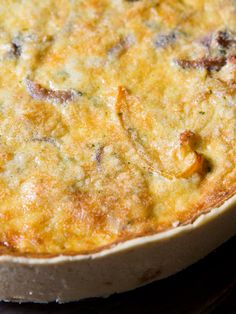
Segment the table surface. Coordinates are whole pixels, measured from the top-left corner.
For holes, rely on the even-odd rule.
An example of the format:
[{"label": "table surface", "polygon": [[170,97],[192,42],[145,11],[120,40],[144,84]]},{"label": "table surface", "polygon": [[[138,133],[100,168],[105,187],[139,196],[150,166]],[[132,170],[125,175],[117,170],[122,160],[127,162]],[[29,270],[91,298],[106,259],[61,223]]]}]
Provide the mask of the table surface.
[{"label": "table surface", "polygon": [[115,295],[106,299],[94,299],[73,303],[61,305],[52,303],[48,305],[26,304],[0,303],[0,314],[73,314],[77,313],[82,314],[119,314],[134,313],[138,314],[145,313],[151,314],[161,313],[165,314],[172,313],[176,314],[193,313],[236,314],[236,236],[201,261],[178,274],[167,279],[156,282],[144,287],[131,292]]}]

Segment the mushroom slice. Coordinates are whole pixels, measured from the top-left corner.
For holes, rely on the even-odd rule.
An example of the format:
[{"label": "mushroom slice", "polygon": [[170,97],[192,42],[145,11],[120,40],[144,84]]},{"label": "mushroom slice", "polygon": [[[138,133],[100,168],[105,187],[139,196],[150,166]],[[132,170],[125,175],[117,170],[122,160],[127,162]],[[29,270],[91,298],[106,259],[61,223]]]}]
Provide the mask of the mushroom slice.
[{"label": "mushroom slice", "polygon": [[202,155],[198,153],[194,150],[194,143],[195,135],[192,131],[187,130],[180,134],[180,137],[176,146],[172,152],[172,156],[171,165],[168,166],[164,165],[157,150],[153,150],[144,146],[138,139],[137,133],[132,129],[130,119],[129,120],[130,113],[129,106],[127,100],[127,92],[125,88],[120,86],[118,87],[118,91],[116,103],[116,111],[121,127],[125,133],[129,141],[134,148],[137,153],[140,157],[149,167],[150,171],[155,172],[168,179],[183,178],[187,178],[191,176],[195,173],[199,173],[202,171],[203,161],[204,159]]},{"label": "mushroom slice", "polygon": [[82,95],[82,93],[77,91],[71,90],[56,90],[48,89],[39,84],[32,81],[28,79],[26,79],[26,84],[28,92],[33,99],[45,101],[51,103],[62,104],[70,102],[75,101],[77,97]]},{"label": "mushroom slice", "polygon": [[210,57],[204,57],[204,58],[193,60],[184,59],[180,59],[176,60],[178,65],[184,69],[205,69],[208,71],[220,71],[222,67],[226,64],[227,60],[225,57],[212,58]]}]

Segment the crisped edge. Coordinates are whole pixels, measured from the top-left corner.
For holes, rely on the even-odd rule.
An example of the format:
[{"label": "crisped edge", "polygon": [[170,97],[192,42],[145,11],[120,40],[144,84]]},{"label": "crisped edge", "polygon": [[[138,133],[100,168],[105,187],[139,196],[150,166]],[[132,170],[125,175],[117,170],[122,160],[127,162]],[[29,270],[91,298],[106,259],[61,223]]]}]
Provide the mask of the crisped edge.
[{"label": "crisped edge", "polygon": [[[236,208],[236,196],[235,192],[225,200],[222,200],[217,203],[214,208],[207,209],[207,210],[199,213],[189,221],[176,227],[166,230],[162,232],[157,232],[149,234],[141,234],[136,236],[129,239],[122,239],[114,242],[110,244],[99,248],[91,252],[87,252],[78,254],[61,254],[49,255],[43,258],[43,254],[36,257],[33,254],[29,256],[15,255],[5,254],[7,255],[0,255],[0,262],[9,260],[18,263],[29,263],[38,264],[51,263],[51,264],[60,262],[71,261],[86,259],[94,259],[100,256],[103,256],[127,249],[129,247],[136,247],[146,242],[155,242],[167,238],[172,237],[182,232],[187,230],[196,228],[205,223],[212,220],[222,214],[226,211],[235,206]],[[236,231],[236,225],[235,227],[235,233]]]}]

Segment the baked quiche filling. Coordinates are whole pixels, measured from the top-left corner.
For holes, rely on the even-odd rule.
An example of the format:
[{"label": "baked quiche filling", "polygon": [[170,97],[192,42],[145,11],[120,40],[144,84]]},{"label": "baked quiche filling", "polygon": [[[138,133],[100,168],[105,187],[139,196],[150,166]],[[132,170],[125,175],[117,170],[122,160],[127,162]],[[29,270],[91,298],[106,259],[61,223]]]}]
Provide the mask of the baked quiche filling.
[{"label": "baked quiche filling", "polygon": [[35,256],[51,256],[59,254],[83,254],[97,251],[112,244],[139,236],[157,233],[194,221],[199,215],[219,206],[236,192],[236,0],[121,0],[1,0],[0,5],[0,253]]}]

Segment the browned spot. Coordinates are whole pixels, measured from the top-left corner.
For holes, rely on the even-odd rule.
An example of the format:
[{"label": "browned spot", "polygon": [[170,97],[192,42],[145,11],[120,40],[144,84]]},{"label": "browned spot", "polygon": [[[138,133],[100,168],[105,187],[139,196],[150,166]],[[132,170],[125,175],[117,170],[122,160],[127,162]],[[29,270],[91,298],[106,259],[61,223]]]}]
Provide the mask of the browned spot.
[{"label": "browned spot", "polygon": [[192,131],[188,130],[186,130],[180,134],[180,141],[182,145],[187,144],[185,143],[189,144],[190,140],[194,138],[195,136],[195,135]]}]

